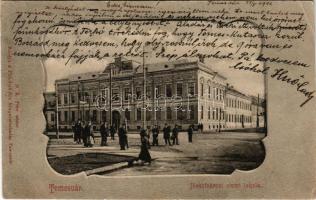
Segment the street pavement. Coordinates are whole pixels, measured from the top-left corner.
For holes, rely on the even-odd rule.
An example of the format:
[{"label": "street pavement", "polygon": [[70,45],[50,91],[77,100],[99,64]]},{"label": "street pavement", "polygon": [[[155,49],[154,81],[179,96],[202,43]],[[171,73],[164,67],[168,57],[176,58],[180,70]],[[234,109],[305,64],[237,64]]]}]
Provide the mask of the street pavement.
[{"label": "street pavement", "polygon": [[[159,146],[153,146],[149,151],[154,161],[149,165],[135,165],[131,167],[121,168],[110,172],[98,173],[107,176],[155,175],[192,174],[231,174],[235,169],[246,170],[250,170],[256,168],[263,162],[265,155],[264,147],[261,141],[265,136],[263,133],[228,133],[224,132],[220,133],[198,134],[193,134],[193,143],[188,143],[187,133],[180,131],[179,136],[180,145],[169,146],[164,144],[163,139],[163,133],[159,134]],[[120,150],[117,136],[114,141],[108,138],[108,146],[103,147],[99,146],[101,138],[97,137],[95,146],[91,148],[87,148],[79,144],[75,144],[71,138],[58,139],[50,139],[47,150],[48,160],[59,158],[73,158],[69,165],[74,166],[73,162],[77,163],[76,167],[76,171],[93,169],[93,167],[101,167],[104,165],[108,165],[137,158],[140,151],[140,139],[139,134],[128,134],[129,146],[130,148],[126,150]],[[60,163],[58,160],[52,164],[57,168],[60,168],[66,173],[64,169],[68,163],[63,160]],[[93,155],[93,159],[86,155]],[[86,162],[84,162],[87,158],[91,159]],[[81,162],[75,161],[80,158]],[[86,166],[81,169],[82,164]],[[93,164],[88,165],[88,161]]]}]

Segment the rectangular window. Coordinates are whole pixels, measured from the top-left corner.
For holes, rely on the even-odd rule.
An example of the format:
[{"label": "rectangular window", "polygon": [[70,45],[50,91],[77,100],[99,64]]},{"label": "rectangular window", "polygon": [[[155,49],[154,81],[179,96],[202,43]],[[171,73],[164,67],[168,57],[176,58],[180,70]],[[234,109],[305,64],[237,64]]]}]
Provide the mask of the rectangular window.
[{"label": "rectangular window", "polygon": [[109,100],[109,89],[107,88],[103,89],[101,91],[101,102],[104,103]]},{"label": "rectangular window", "polygon": [[136,111],[137,116],[136,117],[139,122],[141,119],[141,112],[142,114],[141,108],[137,108],[137,113]]},{"label": "rectangular window", "polygon": [[182,97],[183,92],[182,83],[178,83],[176,84],[177,92],[177,96]]},{"label": "rectangular window", "polygon": [[96,102],[97,95],[97,91],[93,91],[92,94],[92,102]]},{"label": "rectangular window", "polygon": [[150,108],[147,108],[146,113],[146,120],[149,121],[151,120],[151,114],[152,112]]},{"label": "rectangular window", "polygon": [[142,88],[141,87],[137,87],[136,90],[136,97],[137,99],[141,99],[142,93]]},{"label": "rectangular window", "polygon": [[97,120],[97,112],[98,111],[94,110],[92,112],[92,121],[96,122]]},{"label": "rectangular window", "polygon": [[146,87],[146,92],[147,98],[151,98],[152,92],[152,88],[149,86]]},{"label": "rectangular window", "polygon": [[51,113],[51,121],[54,122],[55,121],[55,117],[54,113]]},{"label": "rectangular window", "polygon": [[58,103],[58,105],[61,105],[61,94],[59,94],[57,99]]},{"label": "rectangular window", "polygon": [[211,117],[211,107],[209,107],[208,114],[208,118],[210,121]]},{"label": "rectangular window", "polygon": [[79,102],[80,101],[84,101],[84,93],[83,92],[79,92],[78,95]]},{"label": "rectangular window", "polygon": [[58,111],[58,120],[61,121],[61,111]]},{"label": "rectangular window", "polygon": [[102,121],[104,121],[104,123],[107,119],[106,115],[107,115],[106,111],[104,110],[103,109],[101,113],[102,117],[101,115]]},{"label": "rectangular window", "polygon": [[199,96],[204,96],[204,84],[202,82],[200,86],[201,86],[201,95]]},{"label": "rectangular window", "polygon": [[75,93],[70,93],[70,100],[73,105],[75,102]]},{"label": "rectangular window", "polygon": [[130,118],[130,112],[126,107],[125,112],[125,116],[126,120],[128,120],[129,122]]},{"label": "rectangular window", "polygon": [[68,121],[68,111],[64,111],[64,120],[62,121]]},{"label": "rectangular window", "polygon": [[119,101],[120,100],[119,95],[119,89],[112,89],[112,100],[115,101]]},{"label": "rectangular window", "polygon": [[90,114],[89,110],[86,110],[85,113],[85,119],[86,121],[90,120]]},{"label": "rectangular window", "polygon": [[74,122],[75,120],[75,111],[71,111],[71,121]]},{"label": "rectangular window", "polygon": [[167,84],[166,87],[166,97],[172,97],[172,85],[171,84]]},{"label": "rectangular window", "polygon": [[201,114],[200,118],[203,119],[204,113],[203,109],[204,109],[202,105],[201,107],[201,113],[199,114]]},{"label": "rectangular window", "polygon": [[127,101],[128,101],[131,95],[131,91],[130,88],[124,88],[124,100]]},{"label": "rectangular window", "polygon": [[161,93],[161,86],[159,85],[158,84],[155,88],[155,98],[156,98],[160,97]]},{"label": "rectangular window", "polygon": [[83,112],[80,110],[78,114],[79,114],[78,119],[82,120],[83,118]]},{"label": "rectangular window", "polygon": [[190,111],[189,115],[189,119],[192,120],[194,119],[194,105],[190,105],[190,109],[189,113]]},{"label": "rectangular window", "polygon": [[195,87],[194,83],[188,83],[188,92],[189,96],[194,96],[195,94]]},{"label": "rectangular window", "polygon": [[166,115],[167,113],[167,120],[171,120],[172,118],[172,112],[171,107],[167,107],[166,113],[167,111]]},{"label": "rectangular window", "polygon": [[67,105],[68,103],[68,94],[64,94],[64,104]]},{"label": "rectangular window", "polygon": [[210,100],[211,98],[211,86],[208,86],[208,96]]},{"label": "rectangular window", "polygon": [[156,120],[161,120],[161,110],[160,109],[156,111],[155,112],[156,116]]},{"label": "rectangular window", "polygon": [[182,109],[178,109],[180,110],[177,110],[177,120],[184,120],[186,117],[185,112],[182,111]]},{"label": "rectangular window", "polygon": [[88,103],[90,103],[90,96],[89,92],[85,92],[84,95],[84,100]]}]

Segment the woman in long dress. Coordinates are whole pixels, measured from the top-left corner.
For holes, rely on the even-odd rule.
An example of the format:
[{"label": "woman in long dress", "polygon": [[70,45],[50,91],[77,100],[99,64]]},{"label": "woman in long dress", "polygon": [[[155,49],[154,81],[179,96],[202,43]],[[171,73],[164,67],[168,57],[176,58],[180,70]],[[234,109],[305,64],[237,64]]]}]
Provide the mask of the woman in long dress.
[{"label": "woman in long dress", "polygon": [[149,139],[147,135],[145,130],[143,129],[142,129],[140,134],[141,138],[141,150],[139,154],[139,161],[140,159],[143,163],[147,163],[146,162],[150,164],[151,162],[151,156],[148,150],[148,147]]}]

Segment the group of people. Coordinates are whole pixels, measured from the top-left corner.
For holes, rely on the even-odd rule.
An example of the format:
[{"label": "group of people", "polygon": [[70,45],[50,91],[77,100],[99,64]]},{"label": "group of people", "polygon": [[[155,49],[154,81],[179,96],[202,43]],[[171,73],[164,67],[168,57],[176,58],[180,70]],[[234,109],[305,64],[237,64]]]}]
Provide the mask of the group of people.
[{"label": "group of people", "polygon": [[[110,135],[112,140],[115,140],[115,135],[116,131],[118,132],[119,144],[121,150],[125,150],[129,148],[128,141],[126,126],[127,125],[123,124],[117,129],[113,126],[108,127],[106,123],[104,121],[100,126],[101,143],[99,144],[102,146],[108,146],[107,139]],[[78,120],[73,126],[74,137],[74,141],[79,144],[83,143],[84,147],[92,147],[95,143],[95,139],[94,132],[91,121],[88,121],[87,124]],[[146,129],[142,128],[140,132],[140,136],[141,150],[139,154],[139,159],[144,163],[151,163],[151,157],[149,152],[150,146],[150,133],[148,133]],[[179,139],[178,135],[180,130],[177,124],[172,128],[166,123],[162,129],[165,145],[179,145]],[[158,125],[154,125],[151,130],[152,134],[152,146],[159,146],[159,129]],[[194,125],[190,125],[187,131],[188,135],[188,142],[192,144],[192,138],[194,127]],[[198,128],[199,132],[203,130],[203,125],[199,123]]]},{"label": "group of people", "polygon": [[[179,132],[179,128],[177,124],[176,124],[172,130],[172,135],[171,132],[171,127],[166,124],[165,125],[163,129],[163,136],[165,143],[165,145],[170,144],[168,145],[179,145],[179,140],[178,136]],[[190,125],[187,131],[188,133],[188,139],[189,143],[192,143],[192,137],[194,125]],[[170,139],[172,140],[172,144],[171,144]]]},{"label": "group of people", "polygon": [[[151,156],[149,152],[150,146],[150,141],[149,143],[150,135],[145,129],[141,129],[140,133],[141,145],[141,150],[139,154],[139,160],[140,160],[144,163],[151,163]],[[171,131],[171,127],[166,124],[165,123],[163,130],[163,136],[165,143],[165,145],[170,145],[168,146],[175,145],[179,145],[179,138],[178,136],[179,132],[179,128],[176,124],[172,130]],[[151,131],[153,137],[152,142],[152,146],[158,146],[159,144],[158,138],[159,134],[159,130],[158,125],[155,125]],[[192,138],[194,127],[194,125],[190,125],[187,131],[188,133],[188,142],[192,144]],[[172,144],[171,145],[170,139],[172,140]]]},{"label": "group of people", "polygon": [[94,143],[95,139],[93,131],[93,129],[91,121],[89,121],[86,123],[79,120],[73,127],[74,136],[74,140],[77,144],[81,144],[83,141],[84,146],[87,147],[92,147]]},{"label": "group of people", "polygon": [[[79,144],[83,143],[84,147],[92,147],[95,143],[95,137],[94,132],[91,120],[86,123],[84,121],[78,120],[73,126],[74,138],[74,143],[75,141],[78,145]],[[105,122],[103,122],[100,127],[101,139],[101,146],[107,146],[107,138],[109,135],[109,131],[112,138],[110,139],[115,140],[115,135],[116,131],[115,127],[111,126],[109,129]]]}]

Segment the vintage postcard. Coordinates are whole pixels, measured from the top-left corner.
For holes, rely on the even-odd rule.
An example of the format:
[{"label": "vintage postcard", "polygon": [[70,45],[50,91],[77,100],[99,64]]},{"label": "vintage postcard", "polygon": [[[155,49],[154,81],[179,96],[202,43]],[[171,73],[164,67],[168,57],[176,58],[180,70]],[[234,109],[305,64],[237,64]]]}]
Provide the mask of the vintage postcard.
[{"label": "vintage postcard", "polygon": [[316,198],[315,71],[315,50],[314,3],[310,1],[1,1],[1,14],[2,142],[3,192],[4,198],[129,199],[261,199]]}]

